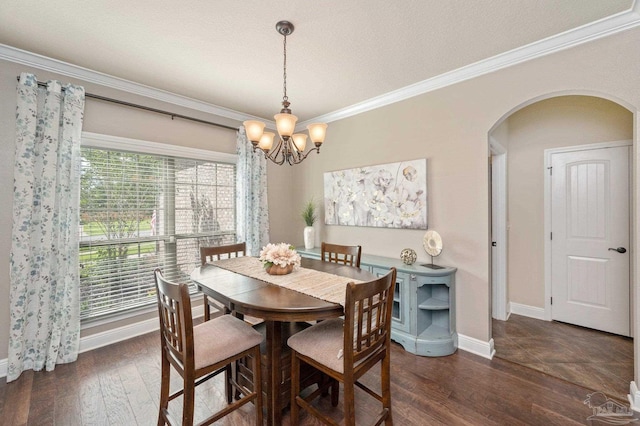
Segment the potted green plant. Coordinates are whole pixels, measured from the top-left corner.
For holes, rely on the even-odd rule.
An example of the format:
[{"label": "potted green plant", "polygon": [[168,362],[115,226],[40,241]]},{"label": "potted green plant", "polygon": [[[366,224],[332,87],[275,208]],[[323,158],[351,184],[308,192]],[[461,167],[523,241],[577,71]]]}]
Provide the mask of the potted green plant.
[{"label": "potted green plant", "polygon": [[304,206],[301,215],[306,225],[304,229],[304,239],[305,249],[310,249],[314,248],[315,240],[315,229],[312,227],[317,219],[316,209],[317,207],[314,199],[312,197]]}]

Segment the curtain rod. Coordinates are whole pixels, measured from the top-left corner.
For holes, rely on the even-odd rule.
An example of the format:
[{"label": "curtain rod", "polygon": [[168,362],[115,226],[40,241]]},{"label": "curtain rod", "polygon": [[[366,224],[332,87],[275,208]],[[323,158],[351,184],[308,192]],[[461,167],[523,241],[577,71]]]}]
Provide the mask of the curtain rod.
[{"label": "curtain rod", "polygon": [[[89,93],[85,93],[85,97],[130,107],[165,115],[171,116],[172,119],[179,118],[196,122],[236,131],[238,130],[238,128],[196,118],[166,111],[141,105],[106,97]],[[38,86],[46,87],[46,83],[38,81]],[[17,80],[19,81],[20,77],[18,75]],[[63,86],[61,90],[65,90]]]}]

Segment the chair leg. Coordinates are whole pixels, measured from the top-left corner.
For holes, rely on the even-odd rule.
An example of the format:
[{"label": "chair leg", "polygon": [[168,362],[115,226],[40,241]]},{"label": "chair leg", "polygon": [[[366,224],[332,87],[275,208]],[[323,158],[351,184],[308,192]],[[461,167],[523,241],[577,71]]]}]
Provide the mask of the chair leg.
[{"label": "chair leg", "polygon": [[387,416],[385,420],[385,425],[389,426],[393,425],[391,403],[390,375],[390,354],[388,351],[386,355],[383,359],[381,365],[381,388],[383,409],[387,409]]},{"label": "chair leg", "polygon": [[227,403],[230,404],[233,402],[233,387],[231,383],[232,379],[234,379],[233,375],[232,377],[232,364],[236,364],[234,363],[230,364],[228,364],[225,368],[225,392],[227,399]]},{"label": "chair leg", "polygon": [[350,381],[345,378],[344,385],[344,418],[345,416],[344,425],[347,426],[355,426],[355,400],[354,381],[352,376]]},{"label": "chair leg", "polygon": [[162,352],[161,373],[161,382],[160,399],[158,419],[158,426],[164,426],[166,422],[163,411],[168,408],[168,401],[170,386],[170,366],[169,362],[166,358],[166,355],[163,348]]},{"label": "chair leg", "polygon": [[334,408],[338,405],[339,401],[339,381],[334,379],[330,379],[332,380],[330,394],[331,392],[331,404]]},{"label": "chair leg", "polygon": [[184,391],[183,398],[183,405],[182,422],[183,426],[189,426],[193,425],[194,421],[195,392],[195,377],[186,377],[189,375],[185,375],[183,379],[183,386]]},{"label": "chair leg", "polygon": [[292,361],[291,368],[291,392],[290,415],[290,419],[291,426],[297,426],[299,419],[299,408],[296,399],[300,392],[300,362],[297,356],[297,352],[291,349],[291,357]]},{"label": "chair leg", "polygon": [[[240,366],[242,363],[246,369],[250,363],[250,358],[251,357],[247,356],[235,361],[233,364],[233,376],[236,383],[239,383],[240,377]],[[235,387],[235,391],[233,388],[231,398],[236,400],[240,399],[242,395],[239,389]],[[251,371],[253,372],[253,368]]]},{"label": "chair leg", "polygon": [[254,352],[253,357],[254,357],[253,364],[253,376],[254,378],[253,389],[256,394],[256,399],[255,403],[256,411],[256,422],[257,426],[263,426],[263,407],[262,388],[260,348],[261,347],[257,346]]},{"label": "chair leg", "polygon": [[210,308],[208,299],[207,295],[204,295],[204,321],[209,321],[210,319]]}]

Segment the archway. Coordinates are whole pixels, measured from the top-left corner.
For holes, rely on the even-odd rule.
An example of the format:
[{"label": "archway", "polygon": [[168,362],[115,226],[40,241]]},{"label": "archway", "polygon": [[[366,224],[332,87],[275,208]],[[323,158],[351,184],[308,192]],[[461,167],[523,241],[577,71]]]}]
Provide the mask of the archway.
[{"label": "archway", "polygon": [[[503,247],[502,253],[509,253],[507,259],[503,259],[508,272],[502,287],[492,279],[492,294],[494,303],[510,303],[504,307],[505,311],[525,317],[550,320],[548,301],[545,291],[545,247],[543,191],[544,181],[544,149],[596,143],[615,140],[634,139],[634,111],[620,101],[601,94],[580,92],[563,92],[541,96],[523,103],[505,114],[492,128],[489,133],[490,146],[495,155],[497,146],[505,151],[508,172],[505,177],[508,190],[504,195],[509,201],[504,204],[509,213],[508,251]],[[623,393],[633,378],[633,361],[631,357],[626,383],[621,383]],[[501,357],[500,340],[493,332],[497,356]],[[637,285],[637,278],[632,274],[632,294]],[[635,242],[632,229],[632,247]],[[506,293],[508,281],[510,294]],[[492,254],[499,254],[495,247]],[[628,344],[633,354],[632,344]],[[590,383],[580,383],[588,387]],[[570,380],[566,375],[561,377]]]}]

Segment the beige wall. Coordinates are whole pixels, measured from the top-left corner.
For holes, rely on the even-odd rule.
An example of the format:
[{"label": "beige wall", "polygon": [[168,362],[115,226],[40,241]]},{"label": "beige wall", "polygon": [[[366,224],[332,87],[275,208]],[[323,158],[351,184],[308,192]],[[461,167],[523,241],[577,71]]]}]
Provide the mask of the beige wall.
[{"label": "beige wall", "polygon": [[[457,321],[459,333],[486,342],[490,337],[490,311],[488,211],[488,132],[510,114],[532,100],[566,92],[599,93],[617,99],[636,110],[640,103],[640,80],[636,71],[640,68],[640,51],[636,48],[640,38],[640,29],[623,33],[515,66],[372,111],[331,123],[321,155],[294,171],[295,180],[300,182],[293,195],[299,206],[309,194],[322,195],[322,172],[417,158],[428,158],[428,179],[429,227],[438,231],[444,239],[444,249],[438,262],[457,267]],[[317,239],[343,243],[361,243],[365,253],[396,257],[404,247],[414,248],[419,253],[419,262],[428,259],[421,245],[423,231],[331,226],[321,226]]]},{"label": "beige wall", "polygon": [[[439,231],[444,241],[444,250],[438,262],[457,267],[457,323],[460,334],[486,342],[490,339],[490,313],[488,211],[488,132],[501,119],[531,100],[562,92],[599,93],[621,101],[635,112],[640,106],[640,48],[640,28],[628,31],[499,71],[372,111],[331,123],[320,156],[313,155],[298,167],[269,168],[270,211],[272,226],[272,239],[302,242],[301,232],[303,224],[297,213],[309,195],[322,196],[322,173],[327,171],[418,158],[428,158],[429,227]],[[421,244],[424,231],[396,230],[332,226],[319,226],[318,242],[323,239],[340,243],[361,242],[366,253],[397,257],[403,248],[412,247],[420,254],[419,261],[427,260]],[[0,62],[0,92],[5,96],[0,103],[0,140],[7,154],[0,165],[0,198],[11,200],[13,135],[15,74],[24,67]],[[8,278],[8,261],[0,266],[0,345],[0,359],[6,357]],[[11,211],[8,206],[0,212],[0,250],[8,260]],[[639,167],[638,150],[634,150],[634,168]],[[632,252],[636,261],[638,256],[636,238]],[[633,188],[638,188],[636,174]]]},{"label": "beige wall", "polygon": [[[232,126],[240,125],[231,120],[110,89],[85,82],[0,60],[0,145],[3,154],[0,158],[0,198],[4,206],[0,211],[0,257],[7,260],[0,263],[0,360],[7,358],[9,318],[9,261],[11,241],[13,182],[13,165],[15,144],[16,76],[25,71],[35,73],[40,81],[56,78],[63,82],[72,82],[83,85],[87,92],[135,103]],[[84,119],[83,130],[91,132],[228,153],[235,153],[236,135],[235,131],[179,119],[172,120],[167,116],[121,106],[87,98]],[[269,167],[269,192],[270,214],[283,220],[272,226],[272,234],[284,240],[289,239],[288,228],[280,224],[290,222],[291,213],[285,201],[290,200],[291,187],[290,169]],[[110,324],[82,330],[83,337],[120,326],[155,317],[156,313],[153,312]]]},{"label": "beige wall", "polygon": [[630,111],[608,100],[585,96],[564,96],[537,102],[516,112],[505,121],[508,125],[508,222],[510,226],[508,244],[508,280],[510,301],[536,307],[544,308],[544,197],[544,150],[554,148],[630,139],[633,137],[633,116]]},{"label": "beige wall", "polygon": [[293,225],[296,221],[300,221],[295,205],[293,204],[291,195],[294,187],[294,182],[292,178],[292,166],[277,166],[272,163],[268,163],[267,173],[268,177],[268,194],[270,225],[270,241],[275,243],[280,242],[288,242],[299,246],[302,242],[302,231],[296,233],[296,229]]}]

